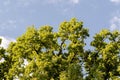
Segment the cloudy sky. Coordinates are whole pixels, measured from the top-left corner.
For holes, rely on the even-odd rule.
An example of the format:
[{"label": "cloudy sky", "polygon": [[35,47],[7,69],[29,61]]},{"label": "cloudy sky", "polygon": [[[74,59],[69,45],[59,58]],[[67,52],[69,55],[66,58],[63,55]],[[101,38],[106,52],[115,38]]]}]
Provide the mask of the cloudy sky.
[{"label": "cloudy sky", "polygon": [[3,40],[4,44],[2,44],[3,46],[5,45],[19,36],[24,33],[27,27],[33,25],[34,25],[37,27],[39,27],[45,25],[50,25],[54,27],[54,30],[57,30],[60,23],[65,20],[69,20],[74,17],[75,17],[79,20],[84,22],[84,26],[88,28],[89,28],[91,36],[98,32],[102,29],[106,28],[112,30],[119,29],[120,31],[120,0],[0,0],[0,36]]}]

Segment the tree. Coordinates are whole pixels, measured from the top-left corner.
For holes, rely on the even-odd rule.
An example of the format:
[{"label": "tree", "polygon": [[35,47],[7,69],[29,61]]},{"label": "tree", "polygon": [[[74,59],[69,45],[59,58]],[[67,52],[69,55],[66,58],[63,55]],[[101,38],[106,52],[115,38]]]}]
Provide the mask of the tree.
[{"label": "tree", "polygon": [[74,18],[69,21],[70,22],[65,21],[61,23],[59,28],[58,32],[53,32],[52,29],[54,29],[50,26],[44,26],[37,29],[33,26],[34,27],[29,27],[25,33],[21,36],[17,38],[16,42],[12,42],[7,50],[8,53],[11,58],[12,65],[10,68],[6,77],[9,80],[17,79],[24,80],[28,80],[30,79],[37,80],[78,80],[83,79],[82,68],[83,61],[82,60],[83,55],[84,51],[84,47],[85,45],[84,40],[88,35],[89,37],[88,30],[88,29],[83,28],[83,22],[79,22]]},{"label": "tree", "polygon": [[113,79],[117,80],[118,80],[118,79],[120,76],[120,66],[119,68],[120,64],[120,33],[119,31],[115,31],[111,32],[108,30],[105,29],[103,30],[99,33],[94,36],[94,40],[91,42],[91,46],[92,46],[96,47],[94,49],[94,51],[87,51],[88,57],[86,61],[86,69],[87,69],[89,74],[88,75],[87,79],[91,79],[95,80],[93,79],[102,80],[110,80],[108,79],[112,80],[110,79],[115,80]]},{"label": "tree", "polygon": [[[4,67],[5,65],[2,61],[2,60],[4,57],[5,50],[1,47],[0,48],[0,79],[4,79],[4,71],[5,73]],[[2,40],[1,38],[0,41],[0,45],[2,41]]]},{"label": "tree", "polygon": [[[10,65],[11,61],[10,63],[10,58],[7,54],[4,48],[2,47],[0,47],[0,80],[4,80],[2,79],[6,80],[6,74],[8,73],[11,63]],[[0,45],[2,41],[2,40],[1,38],[0,41]]]},{"label": "tree", "polygon": [[[17,80],[15,79],[22,80],[120,80],[120,31],[111,31],[104,29],[98,33],[94,36],[90,46],[88,47],[94,47],[93,49],[89,50],[85,50],[84,47],[87,44],[83,41],[88,37],[89,37],[88,31],[89,30],[83,27],[83,22],[76,21],[78,20],[74,18],[69,21],[65,21],[60,24],[59,29],[57,32],[53,32],[53,28],[50,26],[43,26],[39,28],[38,29],[33,26],[29,27],[25,33],[16,39],[16,42],[11,42],[9,46],[6,50],[4,48],[0,47],[0,59],[4,60],[0,63],[0,80]],[[1,39],[0,42],[1,44]]]}]

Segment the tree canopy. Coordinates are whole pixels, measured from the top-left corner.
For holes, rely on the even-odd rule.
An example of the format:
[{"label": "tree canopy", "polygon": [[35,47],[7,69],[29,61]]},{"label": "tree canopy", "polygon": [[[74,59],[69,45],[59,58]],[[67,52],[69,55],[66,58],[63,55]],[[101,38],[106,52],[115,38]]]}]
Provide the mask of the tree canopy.
[{"label": "tree canopy", "polygon": [[[77,19],[73,18],[69,21],[65,21],[61,23],[57,32],[53,32],[53,27],[49,26],[43,26],[39,28],[35,28],[34,26],[28,27],[28,28],[25,33],[16,39],[16,42],[11,42],[8,48],[6,49],[2,49],[4,48],[0,47],[0,60],[5,60],[2,62],[0,62],[0,79],[7,80],[17,80],[15,79],[24,80],[112,80],[119,80],[120,74],[120,32],[118,31],[111,31],[104,29],[102,30],[93,37],[93,41],[91,41],[91,46],[88,47],[94,47],[93,50],[85,50],[84,47],[86,46],[85,39],[87,39],[88,36],[89,38],[89,33],[88,29],[84,28],[83,23],[82,21],[78,21]],[[1,39],[0,42],[1,44]]]}]

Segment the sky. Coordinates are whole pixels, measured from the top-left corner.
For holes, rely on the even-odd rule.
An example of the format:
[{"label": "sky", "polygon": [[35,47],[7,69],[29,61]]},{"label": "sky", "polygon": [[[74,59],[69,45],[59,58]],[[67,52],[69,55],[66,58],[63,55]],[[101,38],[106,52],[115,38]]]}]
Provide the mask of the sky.
[{"label": "sky", "polygon": [[[2,46],[6,48],[9,42],[14,41],[15,41],[16,38],[21,35],[26,31],[27,27],[34,25],[37,28],[41,26],[48,25],[52,26],[56,32],[57,29],[58,31],[59,24],[64,21],[66,20],[68,21],[72,18],[74,17],[78,19],[79,21],[83,21],[84,23],[84,27],[88,28],[90,33],[91,37],[97,33],[102,29],[110,29],[111,31],[116,30],[120,30],[120,0],[0,0],[0,38],[3,38],[1,47]],[[90,38],[86,40],[89,42],[90,42],[92,38]]]}]

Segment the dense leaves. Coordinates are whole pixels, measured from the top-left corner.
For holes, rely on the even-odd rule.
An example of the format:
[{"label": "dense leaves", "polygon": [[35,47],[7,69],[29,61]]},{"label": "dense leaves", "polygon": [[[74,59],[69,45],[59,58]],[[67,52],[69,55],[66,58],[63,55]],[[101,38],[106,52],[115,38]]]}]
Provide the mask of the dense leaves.
[{"label": "dense leaves", "polygon": [[90,52],[90,51],[86,53],[90,53],[88,55],[88,57],[86,61],[86,65],[85,63],[86,69],[87,69],[89,73],[87,74],[89,74],[88,77],[89,79],[94,78],[92,79],[108,80],[108,79],[112,80],[110,79],[114,80],[116,78],[118,80],[118,79],[120,75],[119,67],[120,65],[120,33],[119,31],[115,31],[111,32],[108,30],[102,30],[102,31],[94,36],[94,40],[91,42],[91,46],[92,46],[96,47],[94,49],[94,51]]},{"label": "dense leaves", "polygon": [[[83,26],[83,22],[79,22],[74,18],[69,21],[65,21],[60,24],[59,29],[57,32],[53,32],[53,27],[49,26],[43,26],[39,28],[38,29],[33,26],[29,27],[25,33],[16,39],[16,42],[11,42],[7,50],[6,50],[1,47],[0,48],[0,61],[1,59],[0,66],[0,79],[7,80],[17,80],[15,79],[22,80],[119,80],[120,74],[120,32],[118,31],[114,31],[112,32],[108,30],[103,30],[95,35],[90,47],[94,46],[93,50],[85,50],[84,48],[86,44],[84,41],[88,36],[89,38],[88,29],[84,28]],[[0,42],[1,44],[1,39]]]},{"label": "dense leaves", "polygon": [[[6,80],[6,74],[7,74],[9,70],[11,65],[11,60],[9,55],[8,57],[8,55],[3,47],[0,46],[0,80],[4,79],[5,80]],[[0,45],[2,41],[2,40],[1,38],[0,41]]]}]

